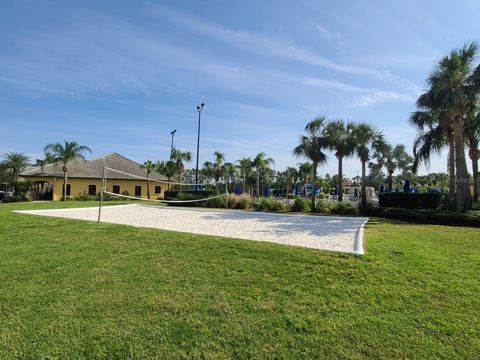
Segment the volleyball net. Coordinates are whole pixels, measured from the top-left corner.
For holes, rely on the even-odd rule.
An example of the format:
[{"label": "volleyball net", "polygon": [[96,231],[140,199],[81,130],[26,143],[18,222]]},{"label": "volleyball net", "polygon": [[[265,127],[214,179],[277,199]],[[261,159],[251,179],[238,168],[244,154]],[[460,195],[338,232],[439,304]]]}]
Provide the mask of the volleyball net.
[{"label": "volleyball net", "polygon": [[[103,170],[101,195],[106,194],[116,197],[133,200],[156,202],[168,204],[201,202],[215,199],[223,196],[228,195],[228,187],[226,182],[217,182],[191,183],[156,179],[151,177],[141,176],[124,171],[105,166]],[[178,191],[178,194],[187,194],[189,195],[204,194],[209,190],[223,189],[222,193],[217,195],[200,198],[190,199],[168,200],[159,198],[151,199],[146,198],[141,195],[143,185],[147,185],[147,193],[149,193],[151,183],[162,186],[167,186],[170,191]],[[124,179],[132,180],[136,179],[143,182],[138,186],[140,195],[135,190],[135,197],[125,191],[121,193],[118,187],[115,192],[115,185],[112,184],[110,192],[108,184],[118,180],[126,180]],[[160,196],[163,191],[155,192],[154,196]],[[112,177],[111,174],[124,175],[120,179],[118,176]],[[154,189],[158,186],[154,185]],[[166,192],[164,188],[163,194]]]}]

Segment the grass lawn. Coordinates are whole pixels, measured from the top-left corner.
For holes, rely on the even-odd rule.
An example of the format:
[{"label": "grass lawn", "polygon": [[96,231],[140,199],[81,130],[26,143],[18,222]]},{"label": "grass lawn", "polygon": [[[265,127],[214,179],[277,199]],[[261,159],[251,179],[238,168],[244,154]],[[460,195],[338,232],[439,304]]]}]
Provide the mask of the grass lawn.
[{"label": "grass lawn", "polygon": [[307,358],[350,359],[376,358],[475,359],[480,358],[480,229],[410,224],[374,219],[365,227],[366,255],[362,257],[266,243],[178,233],[118,225],[93,223],[10,213],[15,209],[31,209],[92,206],[97,203],[69,202],[68,203],[0,204],[0,359],[157,358],[270,358],[303,359]]}]

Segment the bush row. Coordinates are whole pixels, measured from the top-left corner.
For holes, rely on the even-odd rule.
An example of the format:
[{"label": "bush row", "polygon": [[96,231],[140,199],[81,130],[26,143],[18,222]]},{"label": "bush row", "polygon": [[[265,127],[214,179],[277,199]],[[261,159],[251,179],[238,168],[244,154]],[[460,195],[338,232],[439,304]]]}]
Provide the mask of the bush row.
[{"label": "bush row", "polygon": [[467,213],[448,213],[432,210],[421,210],[398,208],[368,208],[365,215],[372,216],[381,217],[417,223],[423,223],[458,226],[480,227],[480,213],[474,211]]},{"label": "bush row", "polygon": [[442,199],[443,195],[440,193],[413,193],[393,192],[388,193],[379,193],[379,206],[383,208],[386,207],[392,207],[408,209],[437,209],[441,207],[442,203]]},{"label": "bush row", "polygon": [[[250,209],[258,211],[285,212],[301,212],[305,213],[310,212],[311,206],[311,200],[299,197],[292,200],[291,205],[287,206],[282,202],[278,202],[272,198],[267,197],[263,197],[259,199],[253,198],[249,195],[245,194],[237,195],[229,193],[228,197],[223,196],[205,201],[181,203],[168,203],[169,206],[203,207],[214,208],[224,208],[227,206],[231,209]],[[328,203],[322,200],[318,200],[316,212],[324,214],[353,215],[358,215],[358,211],[357,207],[349,203]],[[177,200],[189,200],[200,199],[193,194],[187,194],[183,193],[178,196]]]}]

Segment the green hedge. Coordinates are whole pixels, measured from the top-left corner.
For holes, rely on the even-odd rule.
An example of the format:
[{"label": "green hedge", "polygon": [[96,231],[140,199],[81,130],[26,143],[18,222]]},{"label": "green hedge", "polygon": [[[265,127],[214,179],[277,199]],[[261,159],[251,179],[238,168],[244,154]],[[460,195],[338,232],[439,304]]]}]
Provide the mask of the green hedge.
[{"label": "green hedge", "polygon": [[442,193],[413,193],[393,192],[388,193],[379,193],[379,206],[383,208],[386,207],[391,207],[409,209],[437,209],[441,206],[442,202]]},{"label": "green hedge", "polygon": [[433,210],[421,210],[398,208],[368,208],[365,215],[372,216],[381,217],[417,223],[425,223],[443,225],[457,226],[480,227],[480,212],[472,212],[463,214],[455,213],[445,213]]},{"label": "green hedge", "polygon": [[206,198],[210,197],[215,194],[215,190],[197,190],[199,191],[191,190],[184,191],[174,190],[166,190],[164,194],[164,198],[167,199],[172,199],[170,200],[177,199],[184,195],[194,196],[194,198]]}]

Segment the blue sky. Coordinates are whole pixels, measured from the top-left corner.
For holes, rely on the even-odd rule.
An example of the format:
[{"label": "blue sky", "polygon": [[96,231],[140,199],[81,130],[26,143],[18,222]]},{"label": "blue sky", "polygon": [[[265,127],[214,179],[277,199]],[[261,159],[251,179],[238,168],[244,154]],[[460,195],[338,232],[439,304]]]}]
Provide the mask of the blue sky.
[{"label": "blue sky", "polygon": [[[211,158],[214,150],[224,151],[228,162],[264,151],[275,159],[277,170],[298,163],[291,153],[306,122],[319,115],[353,121],[368,121],[380,128],[392,144],[405,143],[410,150],[415,132],[407,123],[417,95],[425,88],[425,80],[435,61],[453,48],[462,46],[465,41],[478,40],[480,3],[476,1],[422,1],[235,1],[41,1],[1,0],[0,22],[0,152],[23,151],[34,159],[42,157],[42,148],[51,141],[74,140],[91,147],[95,156],[114,151],[138,161],[169,158],[170,130],[177,128],[175,145],[183,150],[191,150],[195,156],[197,115],[194,107],[201,102],[207,103],[202,114],[201,162]],[[360,167],[356,158],[345,163],[346,176],[355,176]],[[445,171],[445,155],[433,159],[429,171]],[[330,154],[330,162],[319,170],[320,174],[336,172],[336,159]]]}]

